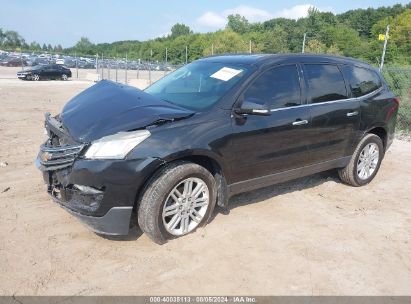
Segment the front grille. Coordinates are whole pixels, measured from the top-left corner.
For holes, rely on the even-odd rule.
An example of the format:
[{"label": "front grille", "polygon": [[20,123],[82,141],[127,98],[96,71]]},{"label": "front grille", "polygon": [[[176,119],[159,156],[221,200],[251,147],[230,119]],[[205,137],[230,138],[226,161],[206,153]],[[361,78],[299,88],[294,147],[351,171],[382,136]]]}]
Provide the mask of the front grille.
[{"label": "front grille", "polygon": [[38,157],[38,161],[42,167],[42,170],[48,171],[66,168],[71,166],[83,148],[84,145],[74,141],[64,129],[58,117],[53,117],[48,113],[45,114],[45,126],[49,139],[40,147],[40,151]]},{"label": "front grille", "polygon": [[40,149],[39,160],[41,165],[47,170],[55,170],[65,168],[71,166],[78,155],[81,151],[84,145],[79,145],[56,147],[50,147],[46,144],[42,145]]}]

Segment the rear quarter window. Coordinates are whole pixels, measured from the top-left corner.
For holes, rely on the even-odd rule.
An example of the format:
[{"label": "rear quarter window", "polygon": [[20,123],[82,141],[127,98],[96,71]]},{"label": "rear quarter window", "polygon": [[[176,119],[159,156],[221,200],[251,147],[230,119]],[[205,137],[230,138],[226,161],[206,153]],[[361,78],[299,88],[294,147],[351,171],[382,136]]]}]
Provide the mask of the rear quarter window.
[{"label": "rear quarter window", "polygon": [[353,97],[360,97],[372,92],[378,89],[382,86],[381,79],[375,71],[364,68],[354,66],[350,66],[346,65],[347,66],[343,66],[343,73],[348,83],[352,93]]}]

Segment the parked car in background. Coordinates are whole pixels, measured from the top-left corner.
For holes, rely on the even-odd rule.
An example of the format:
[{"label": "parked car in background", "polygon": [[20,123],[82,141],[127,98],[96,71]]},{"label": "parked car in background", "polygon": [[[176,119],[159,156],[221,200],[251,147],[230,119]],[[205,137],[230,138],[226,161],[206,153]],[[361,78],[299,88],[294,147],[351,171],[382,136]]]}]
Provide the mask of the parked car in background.
[{"label": "parked car in background", "polygon": [[58,59],[57,58],[55,63],[60,65],[64,65],[65,64],[65,60],[61,58]]},{"label": "parked car in background", "polygon": [[0,61],[0,65],[2,66],[15,67],[22,66],[26,66],[28,65],[26,59],[22,58],[12,57],[8,57]]},{"label": "parked car in background", "polygon": [[78,68],[85,69],[94,69],[95,67],[95,63],[90,62],[88,61],[82,60],[78,60],[78,64],[77,62]]},{"label": "parked car in background", "polygon": [[45,58],[44,58],[37,57],[32,60],[32,66],[42,65],[46,65],[50,64],[50,60]]},{"label": "parked car in background", "polygon": [[136,210],[140,228],[154,241],[160,243],[190,233],[210,219],[215,205],[227,207],[229,196],[323,171],[337,169],[343,182],[356,187],[368,184],[377,174],[385,153],[393,141],[399,100],[390,90],[378,70],[363,62],[343,57],[295,54],[291,55],[231,55],[210,57],[193,62],[167,75],[143,91],[125,85],[103,80],[71,99],[57,116],[46,115],[45,125],[49,138],[41,147],[36,161],[52,198],[99,234],[123,235],[128,233],[132,209]]},{"label": "parked car in background", "polygon": [[49,79],[55,79],[66,80],[72,76],[71,70],[64,66],[56,64],[52,64],[48,65],[39,65],[35,66],[30,69],[17,72],[17,78],[24,80],[33,80],[35,81]]}]

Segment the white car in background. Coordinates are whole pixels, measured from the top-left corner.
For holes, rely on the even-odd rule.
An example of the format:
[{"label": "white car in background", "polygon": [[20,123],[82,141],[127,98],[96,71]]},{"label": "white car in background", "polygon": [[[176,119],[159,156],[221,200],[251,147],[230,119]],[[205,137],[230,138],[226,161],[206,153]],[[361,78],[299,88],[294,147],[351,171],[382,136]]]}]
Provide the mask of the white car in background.
[{"label": "white car in background", "polygon": [[56,59],[56,64],[62,65],[66,64],[65,63],[64,59],[60,58],[58,59]]}]

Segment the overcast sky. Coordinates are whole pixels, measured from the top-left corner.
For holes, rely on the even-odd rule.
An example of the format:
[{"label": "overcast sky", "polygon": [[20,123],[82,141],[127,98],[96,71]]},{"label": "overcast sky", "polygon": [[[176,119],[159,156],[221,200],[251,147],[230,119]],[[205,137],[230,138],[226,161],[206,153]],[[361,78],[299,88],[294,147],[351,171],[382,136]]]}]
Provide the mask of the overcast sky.
[{"label": "overcast sky", "polygon": [[212,31],[225,27],[227,15],[238,13],[245,16],[250,22],[263,21],[276,17],[298,18],[306,16],[308,7],[314,6],[323,11],[330,11],[338,13],[357,8],[388,6],[398,3],[406,4],[410,1],[363,0],[328,1],[318,0],[297,1],[293,0],[281,1],[255,0],[251,1],[221,0],[194,1],[184,0],[148,0],[144,1],[110,0],[103,1],[91,0],[70,0],[66,1],[52,0],[0,0],[0,28],[18,31],[28,42],[35,41],[53,45],[60,44],[64,47],[73,46],[83,35],[95,43],[123,40],[144,40],[168,34],[172,25],[176,23],[183,23],[188,25],[196,32],[203,32]]}]

